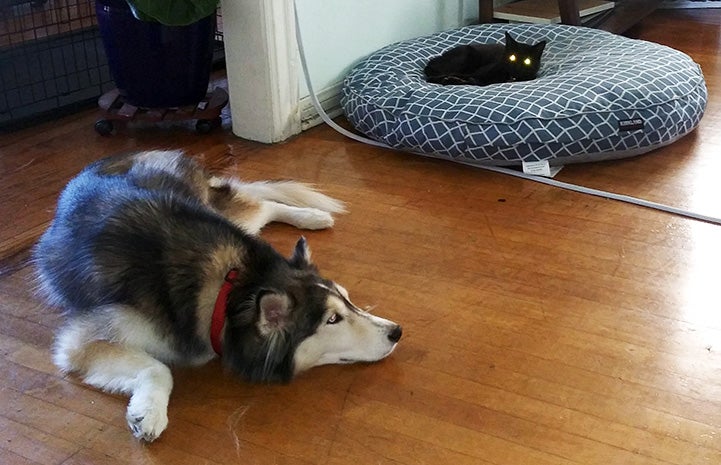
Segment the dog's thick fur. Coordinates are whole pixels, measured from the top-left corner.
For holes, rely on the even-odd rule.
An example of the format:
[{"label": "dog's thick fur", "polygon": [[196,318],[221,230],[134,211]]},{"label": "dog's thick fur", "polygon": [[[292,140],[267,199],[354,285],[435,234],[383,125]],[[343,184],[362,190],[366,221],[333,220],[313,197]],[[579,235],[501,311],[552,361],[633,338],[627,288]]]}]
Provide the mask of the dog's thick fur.
[{"label": "dog's thick fur", "polygon": [[58,331],[53,360],[63,371],[78,373],[87,383],[107,391],[130,394],[126,420],[136,437],[152,442],[167,426],[167,405],[173,382],[168,364],[199,365],[215,357],[211,344],[210,327],[215,301],[229,269],[238,269],[238,275],[227,299],[227,313],[222,334],[222,360],[227,367],[249,381],[288,382],[295,374],[319,364],[376,361],[390,354],[401,336],[399,325],[364,312],[351,303],[344,288],[320,276],[303,237],[288,260],[255,236],[267,222],[278,221],[309,229],[328,228],[334,223],[331,214],[343,211],[342,204],[298,182],[244,183],[235,179],[214,177],[204,171],[194,160],[177,151],[152,151],[107,158],[90,165],[69,183],[59,199],[55,218],[34,249],[40,287],[52,303],[65,309],[68,322]]}]

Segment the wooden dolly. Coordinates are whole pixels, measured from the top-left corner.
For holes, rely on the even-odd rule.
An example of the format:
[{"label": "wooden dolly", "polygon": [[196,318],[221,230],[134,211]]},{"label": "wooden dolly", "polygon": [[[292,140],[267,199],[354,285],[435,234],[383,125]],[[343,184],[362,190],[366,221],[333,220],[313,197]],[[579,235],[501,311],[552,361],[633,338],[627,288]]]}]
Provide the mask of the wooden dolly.
[{"label": "wooden dolly", "polygon": [[221,119],[220,115],[222,108],[228,103],[228,94],[223,88],[215,88],[212,92],[208,93],[205,98],[196,104],[179,107],[167,108],[147,108],[137,107],[127,102],[116,88],[102,95],[98,101],[99,106],[104,112],[104,116],[95,123],[95,130],[100,134],[105,136],[111,134],[114,128],[114,121],[128,122],[133,121],[144,121],[151,122],[197,120],[195,128],[198,133],[207,134],[214,128],[220,126]]}]

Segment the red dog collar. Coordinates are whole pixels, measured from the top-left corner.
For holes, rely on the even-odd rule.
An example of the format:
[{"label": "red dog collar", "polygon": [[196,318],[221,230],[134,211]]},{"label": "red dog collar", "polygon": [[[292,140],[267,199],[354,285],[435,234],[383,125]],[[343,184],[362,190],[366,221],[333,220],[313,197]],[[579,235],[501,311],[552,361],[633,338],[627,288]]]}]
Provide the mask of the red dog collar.
[{"label": "red dog collar", "polygon": [[238,274],[238,269],[231,269],[226,275],[215,302],[212,318],[210,332],[211,344],[213,349],[218,355],[222,355],[222,347],[221,334],[225,322],[228,296],[233,287]]}]

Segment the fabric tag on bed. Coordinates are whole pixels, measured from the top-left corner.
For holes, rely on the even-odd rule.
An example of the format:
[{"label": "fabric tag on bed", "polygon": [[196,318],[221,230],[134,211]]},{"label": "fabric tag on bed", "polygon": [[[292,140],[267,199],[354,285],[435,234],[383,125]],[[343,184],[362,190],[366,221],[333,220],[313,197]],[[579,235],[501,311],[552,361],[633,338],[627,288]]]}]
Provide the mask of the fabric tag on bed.
[{"label": "fabric tag on bed", "polygon": [[633,118],[635,119],[623,120],[618,120],[618,128],[619,132],[642,130],[644,129],[644,120],[640,118]]},{"label": "fabric tag on bed", "polygon": [[522,162],[522,169],[525,174],[547,177],[553,178],[563,167],[563,165],[557,166],[550,166],[547,160],[531,162]]}]

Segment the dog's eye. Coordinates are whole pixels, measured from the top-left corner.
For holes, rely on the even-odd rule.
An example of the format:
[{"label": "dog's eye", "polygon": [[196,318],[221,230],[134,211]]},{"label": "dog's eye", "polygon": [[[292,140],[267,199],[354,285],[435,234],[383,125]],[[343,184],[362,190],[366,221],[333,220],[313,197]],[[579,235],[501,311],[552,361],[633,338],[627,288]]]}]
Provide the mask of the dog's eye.
[{"label": "dog's eye", "polygon": [[337,324],[343,320],[343,317],[337,313],[334,313],[327,321],[326,323],[329,325]]}]

